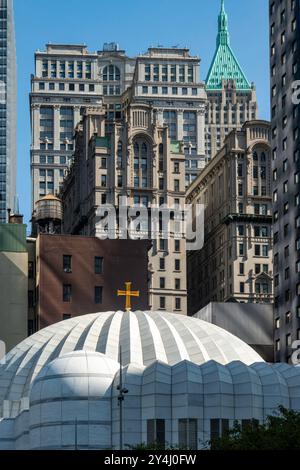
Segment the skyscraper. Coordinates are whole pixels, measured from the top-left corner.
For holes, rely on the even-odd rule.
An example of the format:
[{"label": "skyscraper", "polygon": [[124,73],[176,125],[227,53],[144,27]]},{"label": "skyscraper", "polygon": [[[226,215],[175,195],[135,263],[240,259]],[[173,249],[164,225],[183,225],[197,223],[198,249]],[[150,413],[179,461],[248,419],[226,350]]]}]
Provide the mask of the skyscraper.
[{"label": "skyscraper", "polygon": [[0,223],[6,222],[6,210],[13,207],[13,202],[16,191],[16,98],[17,94],[16,89],[16,57],[14,28],[13,9],[13,0],[0,0]]},{"label": "skyscraper", "polygon": [[297,104],[297,96],[293,99],[294,82],[300,79],[300,57],[299,53],[300,43],[300,0],[271,0],[269,4],[270,8],[270,51],[272,126],[273,201],[274,245],[275,322],[275,333],[276,355],[277,361],[290,361],[293,341],[300,339],[300,123],[299,104]]},{"label": "skyscraper", "polygon": [[205,151],[207,160],[211,160],[221,148],[225,138],[232,130],[236,128],[240,129],[245,122],[249,120],[257,119],[258,113],[256,98],[256,93],[254,85],[249,83],[230,45],[230,37],[228,27],[228,18],[224,4],[224,0],[221,1],[221,9],[218,20],[218,31],[216,51],[206,79],[206,88],[208,103],[206,114],[206,122]]}]

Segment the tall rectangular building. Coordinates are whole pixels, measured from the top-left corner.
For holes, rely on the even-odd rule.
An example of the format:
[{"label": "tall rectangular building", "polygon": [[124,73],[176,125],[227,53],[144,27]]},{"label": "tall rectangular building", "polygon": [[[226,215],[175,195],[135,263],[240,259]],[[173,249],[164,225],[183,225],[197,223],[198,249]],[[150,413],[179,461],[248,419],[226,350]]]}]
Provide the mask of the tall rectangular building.
[{"label": "tall rectangular building", "polygon": [[273,200],[274,234],[275,314],[275,329],[276,361],[290,361],[293,341],[300,339],[300,177],[300,125],[299,94],[293,97],[293,91],[298,87],[294,82],[300,79],[300,0],[270,0],[269,4],[270,26],[270,52],[272,127]]},{"label": "tall rectangular building", "polygon": [[205,166],[205,120],[206,96],[204,82],[200,80],[200,58],[192,55],[188,49],[160,47],[150,47],[147,52],[137,57],[134,77],[132,85],[132,95],[136,102],[145,102],[150,104],[157,114],[159,123],[169,127],[170,140],[175,141],[182,141],[184,145],[185,163],[185,183],[187,187]]},{"label": "tall rectangular building", "polygon": [[272,246],[271,152],[270,147],[270,124],[265,121],[252,121],[244,124],[241,130],[234,130],[227,137],[223,147],[188,189],[187,194],[187,203],[194,205],[198,203],[205,206],[204,223],[204,245],[201,250],[188,252],[188,313],[194,314],[211,302],[271,303],[273,299]]},{"label": "tall rectangular building", "polygon": [[16,82],[16,55],[14,25],[13,8],[13,0],[0,0],[0,223],[5,223],[7,218],[7,208],[13,208],[14,195],[16,195],[16,101],[17,97]]}]

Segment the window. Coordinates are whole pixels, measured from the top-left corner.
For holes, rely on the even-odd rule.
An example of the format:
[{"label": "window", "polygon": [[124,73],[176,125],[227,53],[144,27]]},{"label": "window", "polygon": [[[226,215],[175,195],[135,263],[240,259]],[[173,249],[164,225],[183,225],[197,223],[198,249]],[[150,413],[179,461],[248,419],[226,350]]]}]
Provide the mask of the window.
[{"label": "window", "polygon": [[175,240],[174,245],[175,243],[175,252],[180,252],[180,248],[182,247],[180,247],[181,243],[180,245],[180,240]]},{"label": "window", "polygon": [[181,298],[175,298],[175,310],[179,311],[180,309],[181,311]]},{"label": "window", "polygon": [[183,449],[192,450],[197,450],[198,437],[197,432],[197,419],[179,419],[178,427],[179,433],[179,447]]},{"label": "window", "polygon": [[291,334],[287,334],[286,337],[286,346],[289,347],[292,345],[292,338]]},{"label": "window", "polygon": [[268,245],[263,245],[262,248],[262,256],[264,257],[268,257],[269,252],[269,248]]},{"label": "window", "polygon": [[180,290],[181,288],[181,280],[179,279],[175,279],[175,288],[176,290]]},{"label": "window", "polygon": [[165,297],[160,297],[160,309],[165,309],[166,307],[166,301]]},{"label": "window", "polygon": [[107,185],[107,176],[105,175],[101,175],[101,187],[106,187]]},{"label": "window", "polygon": [[72,256],[70,255],[63,255],[63,269],[65,273],[71,273],[72,271]]},{"label": "window", "polygon": [[280,327],[280,318],[279,317],[275,319],[275,329],[279,329]]},{"label": "window", "polygon": [[239,256],[244,256],[244,244],[239,244]]},{"label": "window", "polygon": [[176,179],[174,181],[174,190],[175,192],[179,192],[180,190],[180,180]]},{"label": "window", "polygon": [[245,293],[245,283],[241,282],[240,285],[240,293]]},{"label": "window", "polygon": [[68,284],[64,284],[63,287],[63,302],[71,302],[72,292],[72,286]]},{"label": "window", "polygon": [[166,240],[164,239],[160,239],[159,242],[159,248],[161,251],[165,251],[166,249]]},{"label": "window", "polygon": [[245,270],[244,267],[245,267],[244,263],[240,263],[239,266],[239,273],[240,275],[244,275]]},{"label": "window", "polygon": [[70,319],[71,319],[71,314],[63,314],[63,319],[64,321]]},{"label": "window", "polygon": [[102,302],[103,291],[103,287],[101,286],[96,286],[94,290],[95,292],[95,304],[101,304]]},{"label": "window", "polygon": [[165,278],[160,278],[160,289],[165,289],[165,284],[166,286],[165,279]]},{"label": "window", "polygon": [[165,270],[165,258],[160,258],[160,270]]},{"label": "window", "polygon": [[211,419],[210,422],[210,427],[211,431],[210,435],[211,441],[215,441],[214,440],[219,438],[229,430],[229,420],[227,419]]},{"label": "window", "polygon": [[279,352],[281,348],[280,339],[276,340],[276,346],[275,347],[277,352]]},{"label": "window", "polygon": [[103,70],[103,81],[120,81],[120,69],[117,67],[113,65],[108,65],[110,66],[106,66]]},{"label": "window", "polygon": [[261,246],[259,245],[255,245],[255,256],[260,256],[261,252]]},{"label": "window", "polygon": [[165,446],[165,420],[159,419],[150,419],[152,420],[147,420],[147,441],[148,445],[154,444],[158,444],[162,446]]},{"label": "window", "polygon": [[181,267],[180,261],[181,260],[177,259],[175,261],[175,271],[180,271],[180,265]]},{"label": "window", "polygon": [[94,262],[95,274],[103,274],[103,257],[98,257],[98,256],[94,258]]},{"label": "window", "polygon": [[239,225],[238,228],[238,235],[240,236],[244,236],[244,225]]}]

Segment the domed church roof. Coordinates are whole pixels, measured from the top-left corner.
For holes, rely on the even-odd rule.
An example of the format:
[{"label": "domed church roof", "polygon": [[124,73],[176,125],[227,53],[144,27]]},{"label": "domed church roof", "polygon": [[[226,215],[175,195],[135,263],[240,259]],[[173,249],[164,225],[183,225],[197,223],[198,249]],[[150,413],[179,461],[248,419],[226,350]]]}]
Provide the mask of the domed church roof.
[{"label": "domed church roof", "polygon": [[6,364],[0,366],[0,405],[3,400],[19,400],[23,397],[28,397],[31,384],[42,368],[55,359],[70,352],[83,350],[105,354],[109,359],[119,362],[119,345],[122,345],[122,360],[123,366],[131,363],[147,366],[157,360],[170,365],[174,365],[184,360],[200,365],[212,360],[224,365],[234,361],[240,361],[247,365],[264,361],[252,348],[235,336],[216,326],[198,319],[170,313],[146,311],[126,312],[118,311],[86,315],[61,322],[53,325],[38,332],[21,343],[6,356]]}]

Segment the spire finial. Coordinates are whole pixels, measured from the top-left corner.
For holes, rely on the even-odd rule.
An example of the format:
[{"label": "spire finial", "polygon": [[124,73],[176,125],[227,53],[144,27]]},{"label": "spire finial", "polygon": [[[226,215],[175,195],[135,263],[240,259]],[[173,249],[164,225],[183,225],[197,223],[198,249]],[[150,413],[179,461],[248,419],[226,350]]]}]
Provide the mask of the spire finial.
[{"label": "spire finial", "polygon": [[217,46],[222,45],[229,45],[230,40],[229,36],[228,25],[228,18],[227,14],[225,10],[225,0],[221,0],[221,10],[219,16],[219,31],[217,41]]}]

